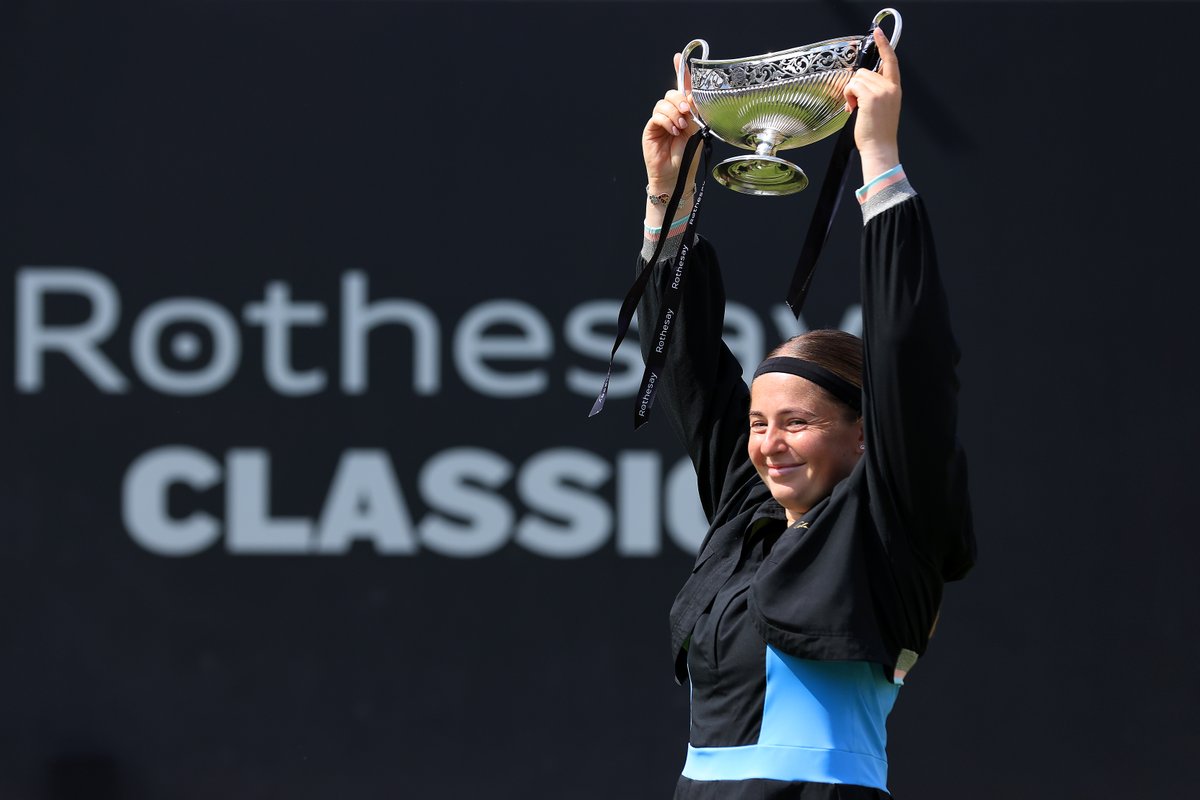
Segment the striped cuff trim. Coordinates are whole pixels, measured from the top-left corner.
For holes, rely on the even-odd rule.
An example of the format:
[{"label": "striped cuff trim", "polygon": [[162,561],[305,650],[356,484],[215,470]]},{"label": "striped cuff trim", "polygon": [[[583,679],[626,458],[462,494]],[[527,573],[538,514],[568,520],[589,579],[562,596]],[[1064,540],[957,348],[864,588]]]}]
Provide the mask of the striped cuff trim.
[{"label": "striped cuff trim", "polygon": [[[659,257],[660,262],[674,259],[680,248],[683,236],[672,235],[667,240]],[[653,255],[658,241],[645,240],[641,252],[641,257],[644,261],[648,262]]]},{"label": "striped cuff trim", "polygon": [[899,182],[888,186],[874,193],[870,198],[863,202],[861,207],[864,224],[876,216],[912,197],[917,194],[907,179],[903,179]]},{"label": "striped cuff trim", "polygon": [[[690,215],[686,215],[672,222],[669,228],[669,235],[676,235],[688,221]],[[644,228],[647,238],[651,238],[656,241],[662,231],[662,227],[652,227],[644,223]]]},{"label": "striped cuff trim", "polygon": [[858,189],[855,194],[860,205],[866,202],[872,196],[879,191],[905,179],[905,175],[902,165],[898,164],[896,166],[880,174]]},{"label": "striped cuff trim", "polygon": [[[672,223],[668,231],[667,240],[659,257],[660,261],[673,259],[679,250],[689,217],[688,215]],[[661,228],[655,230],[646,225],[641,256],[643,260],[648,262],[653,255],[661,236]]]}]

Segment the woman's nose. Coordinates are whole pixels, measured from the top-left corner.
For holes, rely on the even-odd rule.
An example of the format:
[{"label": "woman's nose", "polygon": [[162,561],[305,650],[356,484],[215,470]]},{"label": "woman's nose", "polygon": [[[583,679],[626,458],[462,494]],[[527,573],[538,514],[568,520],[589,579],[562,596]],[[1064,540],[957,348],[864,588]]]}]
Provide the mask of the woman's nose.
[{"label": "woman's nose", "polygon": [[779,430],[773,426],[769,426],[762,440],[762,449],[764,453],[774,452],[778,450],[783,442],[781,434]]}]

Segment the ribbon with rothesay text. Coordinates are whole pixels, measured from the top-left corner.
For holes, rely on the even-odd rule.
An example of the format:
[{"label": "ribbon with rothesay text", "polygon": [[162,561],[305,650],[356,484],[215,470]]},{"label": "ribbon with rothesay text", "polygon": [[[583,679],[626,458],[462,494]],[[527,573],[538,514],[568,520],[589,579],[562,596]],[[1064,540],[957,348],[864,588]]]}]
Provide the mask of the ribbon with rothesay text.
[{"label": "ribbon with rothesay text", "polygon": [[[692,162],[702,144],[704,161],[692,208],[679,250],[670,269],[665,274],[660,313],[653,328],[643,330],[642,335],[655,336],[646,362],[634,409],[635,431],[648,421],[661,378],[668,348],[678,315],[689,255],[695,246],[696,227],[704,193],[712,147],[710,130],[705,126],[690,137],[684,150],[679,176],[665,210],[663,231],[653,253],[626,295],[619,313],[616,338],[611,353],[605,380],[589,414],[593,417],[604,408],[618,349],[628,332],[634,314],[667,240],[667,230],[678,210]],[[812,219],[786,295],[786,302],[798,318],[811,283],[819,257],[827,238],[844,192],[850,162],[855,152],[854,129],[857,116],[857,110],[849,118],[837,138]],[[880,60],[873,39],[874,23],[858,56],[856,68],[876,69]]]},{"label": "ribbon with rothesay text", "polygon": [[[641,336],[650,335],[655,337],[646,362],[636,401],[634,421],[635,431],[647,422],[659,386],[669,344],[678,317],[689,256],[695,244],[696,229],[706,184],[705,176],[700,178],[696,189],[692,207],[680,246],[662,288],[662,304],[658,318],[653,328],[642,328]],[[705,126],[689,138],[682,157],[679,175],[665,210],[663,231],[653,253],[627,293],[619,313],[616,338],[610,356],[607,373],[601,390],[588,416],[597,415],[604,408],[617,351],[628,331],[634,314],[668,238],[667,231],[678,211],[692,163],[699,149],[703,149],[703,162],[700,175],[707,176],[712,147],[710,130]]]}]

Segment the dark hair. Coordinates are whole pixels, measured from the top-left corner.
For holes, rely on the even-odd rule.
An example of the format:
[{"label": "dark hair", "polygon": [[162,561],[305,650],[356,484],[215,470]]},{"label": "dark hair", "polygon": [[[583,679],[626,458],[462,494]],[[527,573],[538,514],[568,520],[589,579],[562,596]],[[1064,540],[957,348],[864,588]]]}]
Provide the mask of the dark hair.
[{"label": "dark hair", "polygon": [[[769,352],[767,358],[783,356],[802,359],[819,365],[861,389],[863,381],[863,346],[861,338],[840,330],[830,329],[818,329],[788,339]],[[824,392],[830,399],[847,409],[852,418],[857,418],[859,413],[829,393]]]}]

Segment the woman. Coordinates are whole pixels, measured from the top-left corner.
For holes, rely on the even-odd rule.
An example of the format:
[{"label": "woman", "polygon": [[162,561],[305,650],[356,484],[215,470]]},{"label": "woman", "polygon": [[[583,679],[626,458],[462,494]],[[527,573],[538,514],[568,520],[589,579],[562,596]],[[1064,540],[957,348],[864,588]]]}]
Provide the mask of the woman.
[{"label": "woman", "polygon": [[[710,526],[693,571],[671,610],[677,680],[691,679],[691,741],[676,798],[887,798],[885,723],[903,678],[929,643],[945,581],[962,578],[975,560],[963,455],[956,439],[957,358],[925,210],[900,167],[897,139],[901,92],[898,62],[885,36],[875,31],[881,72],[858,71],[845,91],[848,105],[859,110],[855,135],[865,182],[858,192],[865,222],[862,252],[864,340],[836,331],[815,331],[781,344],[758,369],[748,391],[740,367],[720,339],[725,299],[715,254],[702,239],[694,249],[659,403],[692,457]],[[673,190],[685,141],[694,130],[687,99],[673,90],[658,102],[642,136],[649,197]],[[691,203],[686,197],[675,221],[664,221],[660,197],[647,200],[645,260],[660,235],[669,239],[655,270],[663,270],[676,250]],[[657,319],[661,281],[652,280],[639,309],[640,320]]]}]

